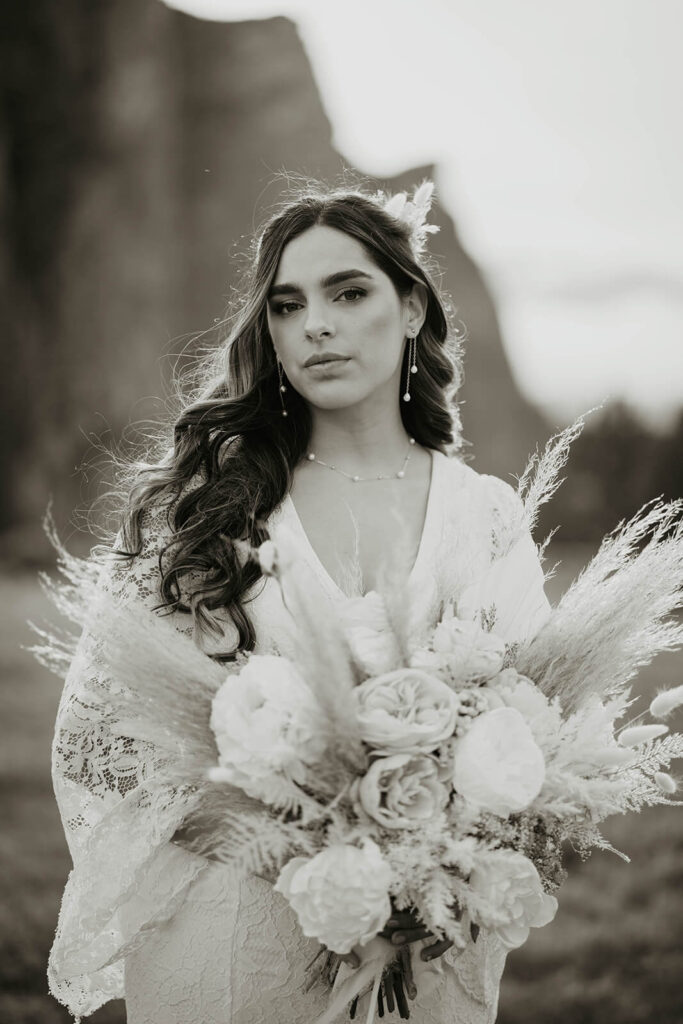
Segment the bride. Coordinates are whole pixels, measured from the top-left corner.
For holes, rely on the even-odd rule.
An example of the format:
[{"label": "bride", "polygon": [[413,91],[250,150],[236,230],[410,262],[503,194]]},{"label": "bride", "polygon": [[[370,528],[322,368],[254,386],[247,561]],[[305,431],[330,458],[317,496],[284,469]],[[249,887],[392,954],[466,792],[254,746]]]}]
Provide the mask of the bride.
[{"label": "bride", "polygon": [[[381,570],[386,560],[404,550],[414,639],[435,624],[444,605],[490,564],[500,542],[500,523],[522,504],[509,484],[471,469],[458,453],[462,443],[454,396],[461,379],[461,353],[424,250],[433,185],[425,181],[412,198],[310,184],[272,215],[257,239],[252,271],[225,342],[204,366],[205,380],[173,425],[173,439],[153,462],[132,469],[119,533],[111,549],[94,551],[102,564],[100,586],[119,600],[152,606],[217,660],[229,662],[238,650],[288,654],[293,628],[275,582],[240,554],[240,539],[259,544],[283,522],[295,533],[320,600],[332,602],[341,620],[381,633]],[[305,986],[306,970],[321,946],[302,934],[288,902],[258,875],[231,885],[225,866],[188,850],[188,838],[204,828],[200,817],[176,821],[150,807],[143,782],[155,773],[155,749],[118,729],[102,702],[88,696],[109,686],[97,642],[85,628],[66,680],[55,728],[52,769],[56,795],[74,866],[66,887],[48,969],[50,991],[79,1018],[113,998],[125,997],[128,1024],[310,1024],[324,1010],[328,997],[321,987]],[[379,992],[385,1021],[409,1017],[418,1024],[487,1024],[495,1020],[505,949],[485,932],[463,952],[439,941],[408,910],[389,919],[380,934],[397,945],[397,969],[388,973]],[[536,583],[534,591],[513,596],[518,640],[548,612],[537,550],[527,530],[526,549]],[[410,973],[410,945],[434,968],[418,988]],[[359,964],[354,952],[338,967],[348,973]]]}]

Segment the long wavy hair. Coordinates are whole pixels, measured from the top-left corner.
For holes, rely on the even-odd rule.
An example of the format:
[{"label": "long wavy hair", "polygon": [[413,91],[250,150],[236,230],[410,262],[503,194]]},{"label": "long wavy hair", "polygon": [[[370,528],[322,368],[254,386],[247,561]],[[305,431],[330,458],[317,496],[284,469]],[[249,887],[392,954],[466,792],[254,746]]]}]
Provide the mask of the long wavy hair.
[{"label": "long wavy hair", "polygon": [[[291,487],[293,469],[308,449],[312,423],[309,404],[291,385],[287,387],[287,418],[283,418],[276,357],[267,322],[266,300],[286,244],[316,224],[333,227],[358,240],[369,257],[392,281],[399,297],[406,297],[416,281],[425,286],[427,297],[426,317],[416,342],[420,372],[411,379],[411,403],[399,403],[404,426],[420,445],[450,454],[462,447],[459,412],[455,395],[462,381],[462,335],[454,327],[450,302],[434,282],[438,269],[429,256],[417,259],[411,247],[408,228],[360,187],[333,187],[310,178],[288,193],[252,240],[251,257],[231,313],[224,322],[228,334],[192,371],[193,391],[186,395],[170,432],[168,427],[155,461],[129,461],[117,554],[130,559],[142,551],[145,516],[164,507],[172,538],[159,552],[162,603],[156,607],[193,614],[201,632],[223,633],[211,612],[226,609],[239,632],[236,648],[216,656],[219,660],[232,661],[238,651],[253,651],[257,638],[247,610],[247,594],[262,575],[257,561],[240,558],[238,540],[258,545],[268,538],[266,522]],[[408,352],[405,348],[401,379],[406,380]]]}]

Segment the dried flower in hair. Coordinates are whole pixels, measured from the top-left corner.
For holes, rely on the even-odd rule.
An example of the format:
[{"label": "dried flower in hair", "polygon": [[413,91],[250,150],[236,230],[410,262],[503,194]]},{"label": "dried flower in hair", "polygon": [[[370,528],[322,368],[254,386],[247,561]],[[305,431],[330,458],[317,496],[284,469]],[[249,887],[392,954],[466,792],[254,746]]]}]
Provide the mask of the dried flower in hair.
[{"label": "dried flower in hair", "polygon": [[428,234],[435,233],[440,230],[438,225],[426,223],[426,219],[432,205],[434,190],[434,183],[426,178],[419,186],[414,189],[412,201],[408,199],[407,192],[399,192],[392,196],[379,190],[376,194],[376,198],[386,213],[397,218],[409,227],[411,246],[415,254],[419,255],[425,250]]}]

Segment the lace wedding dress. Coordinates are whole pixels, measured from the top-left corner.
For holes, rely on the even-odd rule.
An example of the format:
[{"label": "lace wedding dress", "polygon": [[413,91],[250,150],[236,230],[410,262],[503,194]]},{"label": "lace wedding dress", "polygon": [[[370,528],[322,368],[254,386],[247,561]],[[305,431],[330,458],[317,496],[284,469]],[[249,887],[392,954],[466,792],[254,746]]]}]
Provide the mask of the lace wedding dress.
[{"label": "lace wedding dress", "polygon": [[[150,794],[158,754],[143,742],[121,734],[107,709],[106,692],[116,682],[107,678],[96,639],[85,628],[67,677],[57,717],[53,747],[53,783],[74,866],[67,881],[48,967],[49,991],[77,1017],[89,1015],[107,1000],[125,996],[128,1024],[310,1024],[324,1011],[328,997],[321,987],[303,991],[304,971],[320,947],[317,940],[304,936],[287,901],[257,875],[234,885],[224,867],[185,850],[170,841],[182,818],[182,805]],[[413,610],[410,631],[413,640],[435,623],[446,599],[466,599],[467,591],[495,555],[517,541],[535,584],[510,595],[498,606],[497,628],[507,640],[522,639],[549,614],[538,553],[525,522],[523,506],[510,485],[495,477],[480,474],[457,458],[432,451],[432,473],[422,537],[408,583]],[[413,1024],[490,1024],[495,1020],[506,951],[494,937],[483,932],[463,953],[452,948],[433,962],[434,971],[409,1006]],[[289,494],[270,516],[270,529],[284,523],[298,536],[312,581],[372,659],[375,640],[381,647],[382,602],[377,592],[347,596],[331,578],[313,551]],[[158,605],[158,555],[170,535],[166,507],[143,517],[143,551],[132,563],[104,562],[99,585],[122,601]],[[249,608],[256,630],[258,653],[290,653],[292,624],[275,580],[258,580]],[[220,643],[195,636],[190,615],[174,614],[173,623],[210,654],[233,646],[234,627],[228,617],[219,617],[227,639]],[[364,1019],[367,996],[358,1005],[357,1020]],[[387,1024],[401,1019],[396,1011],[383,1017]],[[516,525],[513,531],[504,526],[512,514]]]}]

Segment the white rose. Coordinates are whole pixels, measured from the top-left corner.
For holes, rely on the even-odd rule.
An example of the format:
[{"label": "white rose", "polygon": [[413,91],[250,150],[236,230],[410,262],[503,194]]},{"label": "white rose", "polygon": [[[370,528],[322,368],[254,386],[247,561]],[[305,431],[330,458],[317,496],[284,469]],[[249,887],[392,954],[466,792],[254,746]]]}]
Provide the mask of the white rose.
[{"label": "white rose", "polygon": [[544,757],[523,717],[516,709],[503,707],[485,712],[475,719],[470,728],[456,744],[453,781],[456,791],[467,800],[485,810],[503,816],[523,810],[534,800],[540,791],[545,777],[545,764]]},{"label": "white rose", "polygon": [[452,735],[458,711],[458,698],[447,685],[435,677],[419,669],[402,668],[365,681],[353,689],[352,697],[355,702],[361,738],[378,753],[396,753],[429,752]]},{"label": "white rose", "polygon": [[393,670],[400,664],[401,655],[397,640],[389,623],[385,604],[381,595],[373,590],[361,598],[352,598],[338,604],[337,609],[338,617],[354,657],[367,676],[377,675]]},{"label": "white rose", "polygon": [[326,746],[325,733],[326,720],[313,692],[288,659],[272,655],[252,655],[240,673],[230,675],[214,696],[210,721],[219,752],[219,768],[213,771],[213,777],[239,786],[251,796],[263,798],[264,784],[273,773],[283,772],[298,782],[305,776],[305,766],[316,762],[322,755]]},{"label": "white rose", "polygon": [[425,755],[397,754],[389,757],[376,759],[362,778],[354,780],[350,790],[351,799],[373,820],[389,829],[415,827],[432,818],[443,809],[448,800],[448,790],[438,779],[439,766],[435,760]]},{"label": "white rose", "polygon": [[455,617],[450,606],[447,614],[435,628],[432,639],[432,648],[444,656],[449,670],[452,675],[465,681],[472,679],[488,679],[497,674],[502,668],[505,656],[505,642],[499,637],[482,629],[476,621],[469,621]]},{"label": "white rose", "polygon": [[281,871],[274,889],[284,895],[296,913],[303,933],[307,936],[316,938],[331,950],[341,954],[349,953],[355,944],[365,945],[383,928],[391,913],[391,903],[388,890],[391,879],[391,869],[382,857],[379,846],[372,839],[364,838],[362,848],[348,844],[333,844],[311,858],[297,857],[289,861]]},{"label": "white rose", "polygon": [[544,893],[536,867],[527,857],[515,851],[507,850],[484,851],[479,855],[469,879],[470,886],[491,908],[490,913],[480,907],[475,917],[478,923],[494,931],[504,945],[511,949],[521,946],[527,939],[531,927],[542,927],[554,919],[558,905],[556,898]]}]

